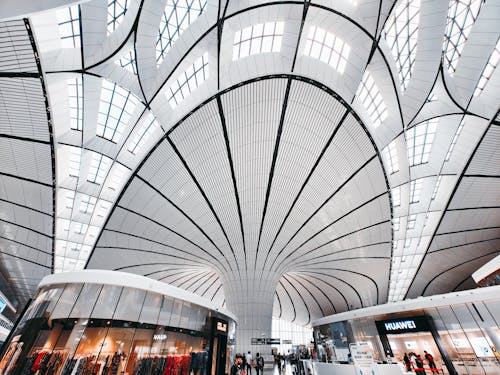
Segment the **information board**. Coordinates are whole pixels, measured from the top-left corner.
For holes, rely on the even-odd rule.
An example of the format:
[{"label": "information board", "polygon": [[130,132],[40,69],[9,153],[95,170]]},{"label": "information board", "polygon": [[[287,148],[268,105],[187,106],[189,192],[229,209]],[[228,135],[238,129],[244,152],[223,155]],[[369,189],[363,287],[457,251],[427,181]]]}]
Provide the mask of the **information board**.
[{"label": "information board", "polygon": [[373,350],[369,343],[365,342],[359,342],[355,344],[350,344],[350,348],[351,354],[354,364],[355,370],[357,375],[378,375],[378,372],[375,366],[375,363],[373,355]]}]

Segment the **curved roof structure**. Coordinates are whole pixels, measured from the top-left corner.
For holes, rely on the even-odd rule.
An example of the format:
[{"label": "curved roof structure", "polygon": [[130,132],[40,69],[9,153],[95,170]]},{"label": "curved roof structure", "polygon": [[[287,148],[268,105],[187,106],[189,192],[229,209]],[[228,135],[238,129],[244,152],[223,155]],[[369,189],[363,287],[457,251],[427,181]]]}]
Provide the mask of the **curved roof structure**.
[{"label": "curved roof structure", "polygon": [[261,311],[305,325],[320,317],[365,306],[475,287],[470,274],[499,254],[500,214],[500,74],[498,70],[500,5],[495,1],[371,0],[309,1],[95,0],[63,6],[54,0],[54,8],[40,10],[24,0],[9,10],[0,26],[0,109],[1,289],[12,302],[24,303],[45,274],[88,268],[111,269],[145,275],[201,295],[237,313],[244,303],[238,293],[255,302],[259,293],[268,290]]}]

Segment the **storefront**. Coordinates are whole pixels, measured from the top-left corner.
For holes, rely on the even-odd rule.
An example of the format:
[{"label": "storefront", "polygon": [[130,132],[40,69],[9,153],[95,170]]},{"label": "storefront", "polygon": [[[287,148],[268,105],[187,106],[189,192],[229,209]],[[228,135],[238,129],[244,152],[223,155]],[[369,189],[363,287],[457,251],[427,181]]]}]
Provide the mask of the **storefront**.
[{"label": "storefront", "polygon": [[[318,355],[318,359],[328,362],[338,362],[342,360],[339,356],[345,349],[345,343],[367,342],[373,349],[375,359],[379,362],[399,362],[404,373],[404,354],[414,353],[421,356],[425,373],[433,373],[425,356],[426,352],[432,355],[434,362],[440,373],[466,375],[500,375],[500,357],[497,349],[500,345],[500,285],[468,291],[415,299],[342,313],[323,318],[313,323]],[[412,362],[412,367],[417,367],[414,358],[410,358]]]},{"label": "storefront", "polygon": [[218,310],[211,302],[193,294],[141,276],[109,271],[83,271],[48,276],[41,282],[39,292],[16,327],[0,361],[0,374],[75,375],[157,374],[168,375],[221,375],[225,374],[228,351],[227,340],[233,339],[235,320],[231,313]]}]

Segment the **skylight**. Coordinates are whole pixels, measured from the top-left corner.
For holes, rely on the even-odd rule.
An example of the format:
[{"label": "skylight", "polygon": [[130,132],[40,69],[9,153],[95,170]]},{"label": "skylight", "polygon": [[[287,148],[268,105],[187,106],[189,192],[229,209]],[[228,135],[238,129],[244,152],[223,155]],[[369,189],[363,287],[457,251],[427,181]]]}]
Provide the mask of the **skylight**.
[{"label": "skylight", "polygon": [[158,66],[162,62],[168,52],[180,35],[202,14],[205,9],[207,4],[207,0],[168,0],[163,13],[156,43],[156,59]]},{"label": "skylight", "polygon": [[414,166],[428,162],[433,142],[435,136],[438,119],[436,118],[424,122],[412,127],[411,129],[407,130],[407,149],[409,165]]},{"label": "skylight", "polygon": [[68,88],[69,107],[70,113],[70,125],[71,129],[78,130],[82,131],[83,127],[83,90],[82,79],[81,75],[67,80]]},{"label": "skylight", "polygon": [[410,230],[415,228],[417,216],[416,214],[411,214],[413,215],[408,216],[407,226],[407,230],[408,229]]},{"label": "skylight", "polygon": [[436,184],[431,197],[431,201],[435,200],[442,178],[442,176],[440,175],[437,180]]},{"label": "skylight", "polygon": [[420,0],[404,0],[399,2],[394,11],[391,15],[385,27],[385,38],[390,48],[398,69],[398,75],[403,92],[407,88],[413,69],[416,55],[418,34]]},{"label": "skylight", "polygon": [[267,22],[264,24],[258,24],[244,28],[236,32],[234,37],[233,52],[233,61],[252,55],[263,53],[278,52],[281,50],[281,46],[284,29],[284,22],[280,21],[281,22]]},{"label": "skylight", "polygon": [[394,231],[398,231],[400,228],[400,218],[398,217],[392,220],[393,225],[393,229]]},{"label": "skylight", "polygon": [[80,5],[74,5],[67,8],[56,10],[56,15],[58,23],[59,32],[62,43],[63,48],[81,48],[80,25],[79,21],[80,17]]},{"label": "skylight", "polygon": [[373,127],[378,128],[387,117],[387,108],[384,102],[381,94],[378,88],[368,70],[366,69],[356,95],[363,104],[369,115],[372,122]]},{"label": "skylight", "polygon": [[151,111],[141,122],[138,128],[132,141],[129,146],[128,151],[135,155],[145,144],[149,138],[158,127],[159,125]]},{"label": "skylight", "polygon": [[397,188],[393,188],[391,192],[393,204],[394,207],[397,207],[401,205],[401,188],[399,187],[395,187]]},{"label": "skylight", "polygon": [[321,28],[315,26],[311,26],[305,43],[304,54],[328,64],[342,74],[344,73],[347,62],[350,52],[350,46],[341,39]]},{"label": "skylight", "polygon": [[92,152],[92,158],[87,179],[90,182],[98,184],[102,184],[104,181],[112,162],[112,159],[102,154],[96,152]]},{"label": "skylight", "polygon": [[80,171],[81,159],[82,153],[82,149],[79,147],[71,147],[71,149],[69,159],[69,176],[72,177],[79,177]]},{"label": "skylight", "polygon": [[137,75],[137,70],[136,59],[135,50],[131,49],[126,55],[115,62],[115,64],[116,64],[124,68],[134,74]]},{"label": "skylight", "polygon": [[412,180],[410,186],[410,204],[417,203],[420,201],[420,198],[422,190],[423,179],[421,177],[420,179]]},{"label": "skylight", "polygon": [[479,81],[474,92],[474,96],[479,96],[482,92],[498,64],[500,60],[500,39],[499,39],[494,50],[489,59],[487,64],[482,73]]},{"label": "skylight", "polygon": [[124,128],[128,122],[137,104],[137,100],[133,94],[117,85],[103,79],[102,85],[97,125],[97,135],[114,142],[118,142],[123,132]]},{"label": "skylight", "polygon": [[123,20],[124,17],[127,10],[127,6],[128,0],[108,0],[108,4],[107,11],[108,14],[107,19],[107,34],[109,35],[116,30],[116,29]]},{"label": "skylight", "polygon": [[79,209],[81,213],[88,214],[93,212],[91,211],[93,211],[98,198],[88,195],[84,195],[82,199],[81,200]]},{"label": "skylight", "polygon": [[443,42],[444,62],[446,68],[451,75],[453,75],[455,71],[464,46],[468,38],[474,23],[478,16],[483,0],[450,0],[449,5],[446,30]]},{"label": "skylight", "polygon": [[169,89],[167,93],[167,99],[173,109],[177,107],[181,102],[206,80],[209,78],[208,53],[206,52],[200,57],[183,73],[179,76],[175,82]]},{"label": "skylight", "polygon": [[394,139],[387,147],[383,149],[383,154],[387,165],[388,165],[389,169],[389,173],[392,174],[398,171],[399,171],[399,166],[396,147],[395,145],[395,141]]},{"label": "skylight", "polygon": [[67,209],[73,209],[74,202],[75,198],[75,192],[71,190],[65,190],[64,199],[65,197],[65,205]]},{"label": "skylight", "polygon": [[445,162],[449,161],[450,158],[453,150],[457,142],[461,132],[464,126],[464,120],[462,119],[457,129],[453,139],[451,143],[447,153],[445,157]]}]

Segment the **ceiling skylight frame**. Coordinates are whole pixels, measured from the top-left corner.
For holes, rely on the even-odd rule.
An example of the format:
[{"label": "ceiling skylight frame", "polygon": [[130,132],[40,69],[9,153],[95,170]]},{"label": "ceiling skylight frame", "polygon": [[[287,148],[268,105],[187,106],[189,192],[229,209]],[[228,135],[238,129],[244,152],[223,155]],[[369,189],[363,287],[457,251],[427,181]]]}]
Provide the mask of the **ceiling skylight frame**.
[{"label": "ceiling skylight frame", "polygon": [[83,130],[83,111],[84,107],[83,92],[83,76],[80,75],[73,78],[67,79],[68,91],[69,106],[70,116],[70,128],[74,130],[81,131]]},{"label": "ceiling skylight frame", "polygon": [[205,81],[209,79],[209,73],[208,52],[205,52],[203,55],[196,59],[192,65],[176,79],[175,83],[171,85],[166,94],[167,95],[167,99],[173,110],[188,96],[195,90]]},{"label": "ceiling skylight frame", "polygon": [[56,15],[58,23],[59,34],[62,41],[62,48],[81,48],[80,21],[80,5],[76,4],[66,8],[56,10]]},{"label": "ceiling skylight frame", "polygon": [[388,115],[387,108],[379,89],[369,71],[365,70],[360,84],[357,91],[356,95],[359,99],[368,113],[373,127],[376,128],[381,125]]},{"label": "ceiling skylight frame", "polygon": [[311,25],[308,32],[303,52],[307,56],[317,59],[331,66],[341,74],[344,73],[350,53],[351,47],[340,38],[326,30],[316,26]]},{"label": "ceiling skylight frame", "polygon": [[284,31],[284,21],[272,21],[274,22],[269,22],[252,25],[237,31],[234,36],[233,49],[233,61],[249,56],[264,53],[280,52]]},{"label": "ceiling skylight frame", "polygon": [[420,12],[420,0],[401,0],[394,10],[384,28],[384,36],[395,60],[402,91],[406,90],[412,74],[415,62],[418,42],[418,35]]},{"label": "ceiling skylight frame", "polygon": [[407,230],[411,230],[415,228],[417,219],[417,215],[416,214],[412,214],[408,216],[407,225]]},{"label": "ceiling skylight frame", "polygon": [[462,119],[455,133],[453,138],[446,155],[445,158],[445,162],[448,162],[450,159],[455,146],[462,131],[466,120]]},{"label": "ceiling skylight frame", "polygon": [[428,163],[439,120],[437,117],[418,124],[407,130],[407,149],[408,161],[410,166],[415,166]]},{"label": "ceiling skylight frame", "polygon": [[138,74],[137,70],[136,57],[135,50],[133,47],[126,55],[116,61],[115,63],[123,68],[136,75]]},{"label": "ceiling skylight frame", "polygon": [[129,91],[122,88],[116,84],[103,79],[102,84],[97,124],[96,131],[96,135],[106,139],[115,143],[119,142],[124,129],[130,118],[138,102],[137,98]]},{"label": "ceiling skylight frame", "polygon": [[106,155],[95,152],[92,152],[92,157],[88,175],[87,177],[87,181],[93,183],[100,185],[104,182],[113,162],[111,158],[107,157]]},{"label": "ceiling skylight frame", "polygon": [[423,181],[423,178],[418,178],[420,179],[411,180],[410,185],[410,204],[414,204],[419,202],[421,197]]},{"label": "ceiling skylight frame", "polygon": [[476,87],[473,95],[476,97],[481,94],[492,75],[498,65],[500,61],[500,38],[499,38],[495,47],[483,71]]},{"label": "ceiling skylight frame", "polygon": [[79,207],[79,211],[84,214],[91,214],[93,211],[95,207],[97,202],[97,198],[93,196],[85,194],[84,195],[81,199]]},{"label": "ceiling skylight frame", "polygon": [[137,131],[128,148],[128,151],[134,155],[143,148],[145,144],[154,132],[159,126],[159,125],[154,115],[150,112],[142,121]]},{"label": "ceiling skylight frame", "polygon": [[479,14],[479,12],[484,0],[450,0],[449,5],[445,35],[443,41],[443,62],[449,74],[453,76],[456,70],[458,62],[461,56],[464,45],[468,39],[473,25]]},{"label": "ceiling skylight frame", "polygon": [[399,171],[399,164],[396,146],[396,140],[394,140],[384,148],[382,152],[384,156],[390,174],[393,174]]},{"label": "ceiling skylight frame", "polygon": [[108,0],[107,13],[107,35],[109,35],[115,31],[123,20],[124,17],[127,11],[128,0]]},{"label": "ceiling skylight frame", "polygon": [[157,65],[160,65],[169,51],[180,36],[205,10],[207,5],[208,0],[168,0],[164,10],[158,32],[156,44],[156,59]]},{"label": "ceiling skylight frame", "polygon": [[401,187],[399,186],[397,187],[396,187],[391,190],[392,202],[394,207],[400,207],[401,205]]},{"label": "ceiling skylight frame", "polygon": [[433,192],[431,196],[431,201],[435,200],[442,180],[442,175],[439,175],[437,179],[436,184],[434,188]]}]

